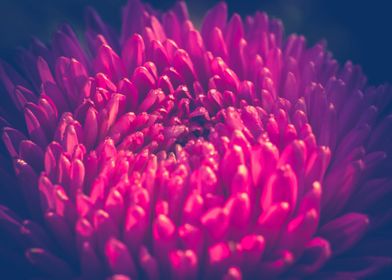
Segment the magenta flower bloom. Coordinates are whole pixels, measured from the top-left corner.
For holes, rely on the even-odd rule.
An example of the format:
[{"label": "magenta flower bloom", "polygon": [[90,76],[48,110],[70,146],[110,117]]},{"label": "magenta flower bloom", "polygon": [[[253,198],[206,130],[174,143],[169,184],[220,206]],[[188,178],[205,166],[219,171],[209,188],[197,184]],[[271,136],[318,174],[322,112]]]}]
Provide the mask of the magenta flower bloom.
[{"label": "magenta flower bloom", "polygon": [[87,30],[82,44],[70,27],[64,24],[56,33],[50,46],[34,40],[30,48],[21,52],[17,70],[2,62],[0,76],[3,87],[0,124],[2,128],[0,214],[0,266],[2,279],[272,279],[280,278],[353,279],[368,277],[392,265],[391,219],[392,177],[392,90],[390,86],[370,87],[359,67],[348,63],[341,68],[322,43],[308,48],[303,36],[291,35],[285,38],[281,22],[259,12],[243,19],[236,13],[228,20],[226,4],[220,3],[207,13],[199,30],[191,22],[184,2],[178,2],[172,10],[160,13],[136,0],[130,0],[123,10],[122,27],[120,37],[91,9],[86,14]]}]

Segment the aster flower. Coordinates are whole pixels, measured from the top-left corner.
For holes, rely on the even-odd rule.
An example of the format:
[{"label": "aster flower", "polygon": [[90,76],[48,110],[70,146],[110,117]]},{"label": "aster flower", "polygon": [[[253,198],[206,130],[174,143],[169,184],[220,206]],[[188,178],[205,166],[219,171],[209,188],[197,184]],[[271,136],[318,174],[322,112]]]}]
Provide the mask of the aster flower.
[{"label": "aster flower", "polygon": [[220,2],[206,14],[200,29],[191,23],[184,1],[163,14],[136,0],[130,0],[123,10],[121,32],[119,36],[90,8],[86,14],[87,30],[82,44],[68,25],[60,27],[49,46],[34,39],[30,48],[21,52],[16,70],[5,63],[1,64],[0,73],[3,89],[0,124],[3,130],[1,152],[0,257],[4,273],[13,273],[7,278],[72,279],[272,279],[280,278],[351,279],[367,277],[391,265],[391,241],[388,237],[392,217],[391,200],[392,117],[390,110],[392,91],[389,86],[370,87],[359,67],[348,62],[341,68],[322,43],[308,48],[304,37],[296,35],[285,37],[281,22],[260,12],[244,19],[235,13],[229,20],[226,4]]}]

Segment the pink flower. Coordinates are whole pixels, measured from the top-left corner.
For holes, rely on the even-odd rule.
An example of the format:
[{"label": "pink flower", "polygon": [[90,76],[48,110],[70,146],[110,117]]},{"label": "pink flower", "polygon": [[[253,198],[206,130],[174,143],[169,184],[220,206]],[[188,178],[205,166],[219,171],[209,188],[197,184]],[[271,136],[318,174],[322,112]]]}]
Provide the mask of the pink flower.
[{"label": "pink flower", "polygon": [[123,10],[122,27],[119,39],[91,8],[86,15],[87,29],[83,45],[69,26],[65,25],[56,32],[49,47],[34,39],[30,49],[22,51],[17,72],[4,62],[0,68],[0,77],[7,95],[3,95],[0,124],[3,128],[1,153],[0,257],[4,279],[28,278],[53,279],[267,279],[279,278],[352,279],[367,277],[392,264],[390,232],[391,219],[392,116],[390,110],[392,91],[389,86],[370,87],[359,67],[348,63],[341,68],[322,43],[307,48],[304,37],[295,35],[284,37],[282,23],[259,12],[243,19],[236,13],[228,20],[226,4],[220,3],[208,12],[199,31],[189,19],[185,3],[179,1],[172,10],[161,14],[136,0],[130,0]]}]

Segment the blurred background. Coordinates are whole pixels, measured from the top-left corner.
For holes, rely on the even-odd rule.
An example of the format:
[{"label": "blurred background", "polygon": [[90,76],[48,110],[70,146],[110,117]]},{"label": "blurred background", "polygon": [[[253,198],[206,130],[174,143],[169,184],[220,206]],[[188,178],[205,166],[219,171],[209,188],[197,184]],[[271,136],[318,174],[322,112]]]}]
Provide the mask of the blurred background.
[{"label": "blurred background", "polygon": [[[305,35],[310,45],[322,39],[326,39],[328,43],[328,48],[341,63],[350,60],[361,65],[371,84],[378,84],[386,82],[392,83],[392,3],[388,0],[359,1],[343,0],[279,0],[239,1],[227,0],[230,13],[237,12],[243,16],[251,14],[258,10],[265,10],[271,15],[282,19],[286,30],[286,34],[294,32]],[[16,46],[26,46],[31,34],[47,42],[58,25],[63,22],[69,22],[80,33],[84,31],[83,14],[86,5],[94,6],[105,20],[119,29],[120,23],[120,8],[127,0],[0,0],[0,57],[8,60],[14,51]],[[219,1],[213,0],[187,0],[192,19],[199,23],[206,10]],[[144,0],[158,9],[166,10],[176,1]]]}]

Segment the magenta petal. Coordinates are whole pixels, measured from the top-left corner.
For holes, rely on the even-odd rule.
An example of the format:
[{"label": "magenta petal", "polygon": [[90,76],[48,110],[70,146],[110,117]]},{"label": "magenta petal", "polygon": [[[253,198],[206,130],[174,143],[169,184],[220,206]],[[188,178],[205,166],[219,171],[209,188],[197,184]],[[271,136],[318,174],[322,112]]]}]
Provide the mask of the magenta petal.
[{"label": "magenta petal", "polygon": [[10,127],[4,127],[2,137],[7,149],[11,156],[12,157],[17,157],[19,153],[19,149],[20,143],[24,140],[26,140],[26,137],[19,131]]},{"label": "magenta petal", "polygon": [[215,27],[222,29],[225,27],[227,19],[227,5],[223,2],[221,2],[208,12],[203,20],[201,31],[204,40],[208,41],[207,39],[209,36],[209,30],[214,28]]},{"label": "magenta petal", "polygon": [[24,140],[20,142],[19,149],[19,157],[33,167],[35,171],[40,172],[43,168],[43,162],[44,154],[41,148],[33,142],[29,140]]},{"label": "magenta petal", "polygon": [[98,134],[98,120],[97,111],[92,107],[90,107],[87,112],[85,121],[84,126],[85,144],[88,149],[91,149],[95,144],[97,140]]},{"label": "magenta petal", "polygon": [[128,208],[126,216],[124,232],[124,237],[125,241],[129,247],[133,252],[137,252],[140,247],[140,241],[142,240],[146,230],[147,225],[146,214],[142,207],[138,206]]},{"label": "magenta petal", "polygon": [[315,272],[321,268],[327,261],[331,256],[332,252],[331,251],[330,245],[328,241],[322,238],[316,237],[308,242],[305,246],[305,250],[304,250],[303,254],[299,260],[299,266],[295,269],[296,273],[304,275],[310,274]]},{"label": "magenta petal", "polygon": [[230,229],[231,234],[234,236],[239,233],[242,233],[247,227],[250,219],[251,211],[250,199],[247,193],[238,193],[237,195],[233,194],[228,200],[225,205],[225,209],[229,217]]},{"label": "magenta petal", "polygon": [[350,213],[342,216],[333,220],[327,224],[323,226],[320,230],[320,235],[327,239],[330,242],[333,254],[337,255],[345,251],[355,244],[362,236],[365,232],[369,226],[369,220],[367,216],[362,214],[356,213]]},{"label": "magenta petal", "polygon": [[244,279],[242,277],[241,271],[236,267],[230,267],[225,275],[223,279],[226,280],[240,280]]},{"label": "magenta petal", "polygon": [[42,147],[46,147],[45,146],[48,142],[44,129],[39,121],[32,111],[27,108],[25,108],[25,113],[24,113],[26,121],[27,128],[30,136],[32,140]]},{"label": "magenta petal", "polygon": [[294,261],[294,259],[293,254],[289,251],[280,251],[272,258],[274,259],[262,262],[260,266],[260,270],[264,272],[261,274],[265,276],[263,277],[275,278],[279,275],[286,271],[289,267]]},{"label": "magenta petal", "polygon": [[[370,256],[368,257],[355,257],[341,260],[336,262],[338,269],[333,272],[322,274],[320,272],[320,277],[344,279],[355,279],[366,278],[379,272],[384,268],[391,267],[392,263],[392,259],[384,257],[374,257]],[[384,277],[384,273],[379,276]]]},{"label": "magenta petal", "polygon": [[122,11],[122,28],[121,37],[120,41],[123,43],[131,36],[135,33],[141,33],[142,29],[145,24],[147,13],[144,9],[140,0],[130,0],[127,4]]},{"label": "magenta petal", "polygon": [[192,85],[194,80],[196,80],[196,74],[191,60],[187,53],[183,50],[179,49],[175,54],[174,59],[174,66],[179,73],[184,79],[185,81],[188,85]]},{"label": "magenta petal", "polygon": [[293,218],[288,224],[283,234],[281,244],[282,248],[288,249],[294,253],[298,253],[310,239],[316,231],[318,225],[318,221],[319,217],[315,209],[312,209],[304,213],[302,213],[297,217]]},{"label": "magenta petal", "polygon": [[35,216],[40,215],[39,202],[39,197],[38,192],[36,188],[38,177],[36,173],[30,165],[26,162],[21,159],[14,159],[14,165],[15,173],[19,182],[21,190],[20,190],[27,202],[27,206],[32,215]]},{"label": "magenta petal", "polygon": [[114,280],[131,280],[131,278],[126,275],[121,274],[117,274],[107,279]]},{"label": "magenta petal", "polygon": [[53,233],[55,240],[60,243],[61,248],[65,253],[69,255],[73,255],[75,249],[73,245],[72,245],[74,242],[73,237],[73,233],[71,232],[71,228],[69,227],[68,222],[64,217],[53,212],[46,212],[45,215],[45,222],[46,222]]},{"label": "magenta petal", "polygon": [[227,230],[228,224],[228,217],[226,213],[221,209],[217,207],[211,209],[204,214],[201,218],[201,222],[205,230],[212,239],[212,240],[216,240],[222,238],[225,234]]},{"label": "magenta petal", "polygon": [[261,259],[265,249],[265,240],[263,236],[261,235],[248,235],[244,237],[240,241],[239,245],[239,249],[243,259],[244,265],[246,268],[252,270],[255,264],[259,263]]},{"label": "magenta petal", "polygon": [[89,65],[87,58],[79,43],[76,38],[76,36],[68,25],[64,25],[62,30],[58,30],[55,34],[53,40],[53,44],[58,57],[62,55],[68,57],[74,58],[79,61],[81,61],[85,66]]},{"label": "magenta petal", "polygon": [[227,46],[224,40],[222,32],[218,27],[214,27],[212,31],[211,35],[209,35],[209,39],[205,39],[207,45],[213,54],[224,59],[228,58],[228,53]]},{"label": "magenta petal", "polygon": [[33,92],[26,88],[22,86],[19,85],[15,87],[15,95],[17,103],[15,104],[21,112],[22,111],[23,111],[24,106],[29,102],[37,103],[37,96]]},{"label": "magenta petal", "polygon": [[198,266],[198,261],[197,257],[193,251],[191,250],[188,250],[184,251],[179,251],[171,252],[169,256],[170,261],[172,269],[172,276],[176,278],[177,279],[196,279],[196,274]]},{"label": "magenta petal", "polygon": [[69,105],[67,99],[66,101],[66,96],[62,95],[59,88],[58,87],[55,83],[45,83],[41,86],[43,87],[42,91],[44,96],[48,96],[53,102],[56,106],[57,109],[59,113],[67,111]]},{"label": "magenta petal", "polygon": [[143,98],[147,94],[150,89],[155,88],[155,84],[156,82],[153,77],[148,70],[144,66],[140,66],[135,69],[133,76],[133,80],[139,92],[139,98]]},{"label": "magenta petal", "polygon": [[116,40],[113,35],[114,35],[110,27],[105,24],[99,15],[93,8],[87,6],[85,16],[85,21],[87,26],[87,30],[89,31],[93,31],[98,34],[102,34],[109,42],[112,45],[117,46],[117,44]]},{"label": "magenta petal", "polygon": [[262,194],[261,199],[261,205],[264,209],[268,209],[271,205],[282,202],[286,202],[290,205],[291,209],[296,207],[297,200],[298,184],[297,179],[290,166],[289,165],[285,165],[278,169],[276,173],[271,176],[266,185]]},{"label": "magenta petal", "polygon": [[200,229],[190,224],[184,224],[178,228],[178,234],[181,241],[186,249],[189,249],[193,251],[200,257],[201,254],[203,249],[204,239],[203,234]]},{"label": "magenta petal", "polygon": [[148,279],[158,279],[159,277],[158,264],[155,258],[151,256],[147,249],[144,247],[142,247],[139,254],[140,264],[144,273],[150,278]]},{"label": "magenta petal", "polygon": [[57,257],[51,254],[43,249],[39,248],[33,248],[26,251],[26,255],[30,262],[44,270],[50,277],[54,277],[60,279],[66,279],[73,276],[71,270],[67,264]]},{"label": "magenta petal", "polygon": [[273,245],[274,246],[282,230],[282,226],[286,223],[290,210],[289,205],[286,201],[272,206],[266,211],[264,211],[259,217],[257,223],[257,232],[264,236],[267,241],[267,245],[270,249]]},{"label": "magenta petal", "polygon": [[42,83],[55,83],[54,78],[49,67],[48,63],[41,57],[39,57],[37,61],[37,66],[40,77]]},{"label": "magenta petal", "polygon": [[210,274],[213,278],[216,274],[220,273],[230,264],[230,260],[232,256],[232,254],[231,249],[227,243],[228,242],[221,242],[213,245],[208,248],[208,258],[209,266],[211,271]]},{"label": "magenta petal", "polygon": [[85,177],[85,169],[84,165],[82,161],[78,159],[72,161],[70,169],[71,169],[70,174],[70,180],[69,184],[70,186],[69,192],[72,198],[76,197],[76,195],[78,192],[83,190],[84,181]]},{"label": "magenta petal", "polygon": [[105,249],[105,254],[109,267],[114,274],[121,274],[128,275],[132,277],[136,277],[136,269],[133,261],[126,247],[123,243],[118,240],[114,239],[109,239],[106,244]]},{"label": "magenta petal", "polygon": [[95,64],[95,70],[98,72],[102,72],[106,74],[110,79],[116,81],[120,79],[125,76],[125,71],[119,56],[107,45],[102,45],[99,50],[97,56]]},{"label": "magenta petal", "polygon": [[159,262],[164,263],[168,263],[167,257],[170,251],[174,250],[175,246],[175,226],[168,216],[163,214],[159,214],[155,220],[153,224],[153,235],[154,239],[153,244],[153,250],[156,257]]},{"label": "magenta petal", "polygon": [[82,246],[80,254],[81,262],[81,268],[83,277],[90,278],[95,278],[100,276],[103,272],[103,268],[101,262],[101,261],[98,257],[93,246],[92,246],[90,242],[84,242]]}]

